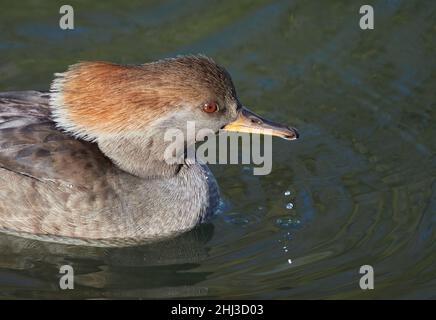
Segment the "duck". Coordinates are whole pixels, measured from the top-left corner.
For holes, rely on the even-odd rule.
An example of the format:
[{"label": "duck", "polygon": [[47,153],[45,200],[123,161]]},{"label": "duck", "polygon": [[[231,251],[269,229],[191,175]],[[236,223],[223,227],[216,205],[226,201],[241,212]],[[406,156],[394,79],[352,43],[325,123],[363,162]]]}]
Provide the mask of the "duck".
[{"label": "duck", "polygon": [[[268,134],[291,140],[297,139],[299,135],[295,128],[270,121],[252,112],[239,101],[231,76],[225,68],[205,55],[184,55],[136,65],[125,65],[101,61],[82,61],[72,65],[64,72],[55,74],[49,91],[16,91],[0,93],[0,233],[32,239],[77,245],[109,247],[122,247],[174,237],[210,220],[219,205],[220,194],[218,185],[207,165],[198,161],[170,163],[163,156],[168,145],[164,138],[166,130],[174,127],[185,131],[187,121],[195,121],[196,130],[208,129],[217,134],[222,131]],[[182,150],[196,144],[195,138],[188,135],[180,142]]]}]

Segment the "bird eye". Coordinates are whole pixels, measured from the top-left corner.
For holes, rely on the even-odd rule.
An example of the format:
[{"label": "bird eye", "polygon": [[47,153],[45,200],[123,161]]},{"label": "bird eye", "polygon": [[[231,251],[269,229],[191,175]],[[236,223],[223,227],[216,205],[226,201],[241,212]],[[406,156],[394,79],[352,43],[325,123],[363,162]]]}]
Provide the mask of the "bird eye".
[{"label": "bird eye", "polygon": [[203,111],[207,113],[213,113],[218,111],[219,109],[218,105],[214,102],[208,102],[210,103],[205,103],[202,108]]}]

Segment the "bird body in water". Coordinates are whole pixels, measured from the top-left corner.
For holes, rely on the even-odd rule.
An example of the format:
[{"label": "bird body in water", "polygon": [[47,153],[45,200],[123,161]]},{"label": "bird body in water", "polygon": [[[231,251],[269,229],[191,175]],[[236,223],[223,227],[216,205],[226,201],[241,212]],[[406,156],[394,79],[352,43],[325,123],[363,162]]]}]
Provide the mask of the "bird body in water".
[{"label": "bird body in water", "polygon": [[[298,135],[295,129],[270,122],[251,112],[239,102],[231,77],[226,70],[205,56],[183,56],[140,65],[121,65],[104,62],[82,62],[71,66],[66,72],[56,75],[49,93],[30,91],[0,93],[0,232],[48,241],[97,246],[124,246],[172,236],[191,229],[211,216],[220,201],[217,183],[206,165],[198,163],[168,163],[163,156],[168,143],[164,138],[165,131],[173,127],[186,132],[186,121],[195,121],[196,129],[224,130],[261,133],[267,128],[271,134],[294,140]],[[182,148],[195,144],[195,138],[184,137]]]}]

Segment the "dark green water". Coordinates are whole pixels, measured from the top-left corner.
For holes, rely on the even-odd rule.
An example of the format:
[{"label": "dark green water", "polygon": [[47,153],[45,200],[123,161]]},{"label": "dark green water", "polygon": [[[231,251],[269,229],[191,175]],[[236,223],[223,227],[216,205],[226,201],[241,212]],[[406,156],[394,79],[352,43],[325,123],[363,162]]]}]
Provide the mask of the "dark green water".
[{"label": "dark green water", "polygon": [[[66,66],[79,60],[106,60],[123,63],[139,63],[184,53],[205,53],[227,67],[232,75],[242,101],[255,111],[275,120],[291,124],[299,128],[302,138],[297,142],[273,140],[273,172],[266,176],[252,176],[249,167],[232,165],[212,167],[229,207],[209,224],[171,241],[137,248],[103,249],[58,245],[0,236],[0,298],[158,298],[179,297],[292,299],[299,298],[335,299],[340,298],[436,298],[436,183],[436,127],[436,1],[372,0],[375,11],[375,31],[362,31],[358,26],[360,1],[128,1],[103,1],[91,4],[87,1],[69,1],[75,10],[75,31],[62,31],[58,28],[59,8],[63,1],[22,1],[1,1],[0,7],[0,91],[36,89],[47,90],[53,73],[65,70]],[[64,264],[74,265],[77,287],[73,290],[61,291],[58,285],[59,267]],[[368,263],[375,272],[375,290],[362,291],[359,286],[359,267]],[[293,203],[294,209],[286,209],[287,203]]]}]

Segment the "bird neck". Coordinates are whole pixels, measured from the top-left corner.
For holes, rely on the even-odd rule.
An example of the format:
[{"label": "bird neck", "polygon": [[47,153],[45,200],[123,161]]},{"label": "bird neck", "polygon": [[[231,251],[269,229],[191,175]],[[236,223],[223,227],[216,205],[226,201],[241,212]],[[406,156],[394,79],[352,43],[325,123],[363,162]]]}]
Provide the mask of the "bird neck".
[{"label": "bird neck", "polygon": [[168,163],[165,159],[165,149],[167,145],[163,141],[163,137],[158,134],[154,135],[150,134],[146,136],[113,136],[98,138],[97,141],[100,150],[109,158],[121,169],[133,175],[143,178],[161,178],[174,176],[180,171],[182,164],[174,164]]}]

